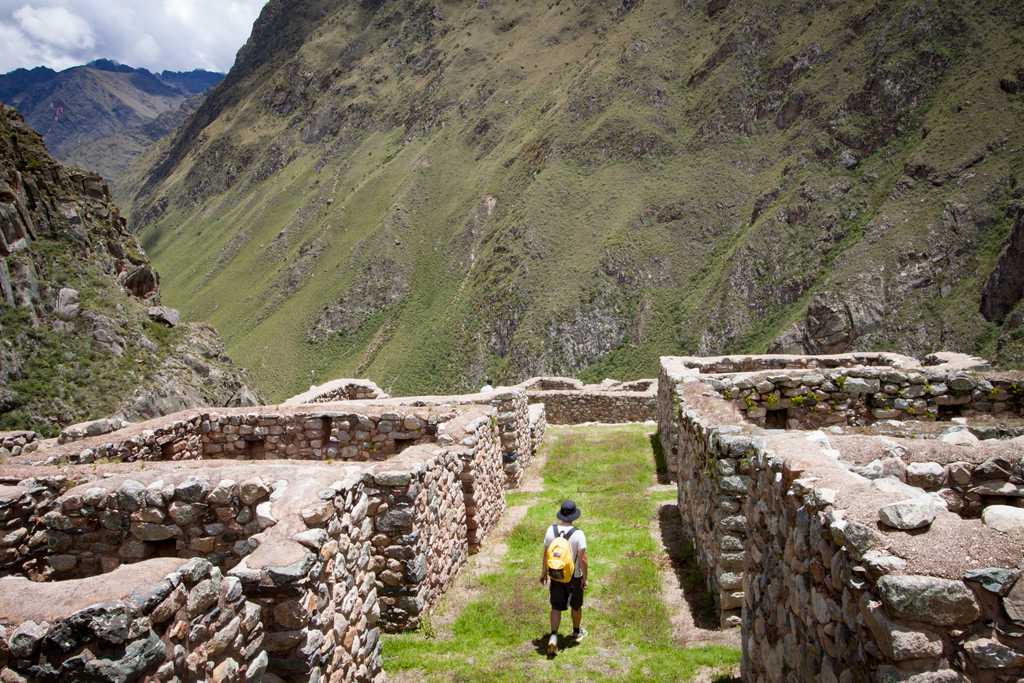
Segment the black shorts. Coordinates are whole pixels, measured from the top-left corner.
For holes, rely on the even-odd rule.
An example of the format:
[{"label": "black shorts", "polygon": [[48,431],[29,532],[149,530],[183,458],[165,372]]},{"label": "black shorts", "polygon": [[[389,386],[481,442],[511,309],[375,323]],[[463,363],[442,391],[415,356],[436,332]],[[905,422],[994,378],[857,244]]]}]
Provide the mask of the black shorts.
[{"label": "black shorts", "polygon": [[575,610],[581,609],[583,604],[584,591],[582,583],[582,577],[575,577],[568,583],[564,583],[552,580],[549,580],[550,586],[550,603],[553,610],[564,611],[570,606]]}]

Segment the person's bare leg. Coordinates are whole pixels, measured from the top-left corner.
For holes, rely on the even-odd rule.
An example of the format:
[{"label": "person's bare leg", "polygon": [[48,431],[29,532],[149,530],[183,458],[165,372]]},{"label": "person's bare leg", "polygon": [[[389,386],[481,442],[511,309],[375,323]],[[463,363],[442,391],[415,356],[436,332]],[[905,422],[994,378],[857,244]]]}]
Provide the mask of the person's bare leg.
[{"label": "person's bare leg", "polygon": [[574,630],[578,631],[580,629],[582,616],[582,609],[572,609],[572,619]]},{"label": "person's bare leg", "polygon": [[554,656],[557,651],[557,646],[558,640],[557,633],[560,625],[561,617],[561,612],[552,608],[550,615],[550,621],[551,631],[549,635],[546,647],[546,651],[549,657]]}]

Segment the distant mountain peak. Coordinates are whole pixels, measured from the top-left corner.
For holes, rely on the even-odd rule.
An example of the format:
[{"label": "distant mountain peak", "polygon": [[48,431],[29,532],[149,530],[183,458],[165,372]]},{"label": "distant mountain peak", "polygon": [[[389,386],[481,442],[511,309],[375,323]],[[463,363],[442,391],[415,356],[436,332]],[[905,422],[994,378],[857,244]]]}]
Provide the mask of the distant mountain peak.
[{"label": "distant mountain peak", "polygon": [[178,126],[198,103],[195,99],[220,82],[225,75],[200,69],[178,72],[167,70],[157,73],[123,64],[110,58],[102,58],[58,72],[44,67],[16,70],[0,76],[0,100],[17,108],[31,125],[41,132],[51,153],[60,160],[98,171],[108,179],[117,180],[131,162],[158,139]]}]

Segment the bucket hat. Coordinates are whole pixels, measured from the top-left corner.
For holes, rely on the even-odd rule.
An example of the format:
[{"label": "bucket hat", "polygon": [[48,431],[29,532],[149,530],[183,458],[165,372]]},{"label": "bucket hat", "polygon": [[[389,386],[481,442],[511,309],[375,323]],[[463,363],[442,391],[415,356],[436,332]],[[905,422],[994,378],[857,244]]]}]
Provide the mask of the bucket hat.
[{"label": "bucket hat", "polygon": [[565,522],[570,522],[576,520],[581,515],[581,511],[572,500],[567,500],[561,503],[561,507],[557,515],[558,519]]}]

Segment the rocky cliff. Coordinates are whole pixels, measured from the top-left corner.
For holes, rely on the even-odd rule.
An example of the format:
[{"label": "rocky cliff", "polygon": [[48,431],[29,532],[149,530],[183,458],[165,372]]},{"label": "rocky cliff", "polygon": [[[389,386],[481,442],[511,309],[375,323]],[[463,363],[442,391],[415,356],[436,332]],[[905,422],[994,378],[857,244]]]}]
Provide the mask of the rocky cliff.
[{"label": "rocky cliff", "polygon": [[0,429],[32,429],[51,435],[63,425],[117,413],[130,419],[152,417],[195,405],[251,404],[256,400],[239,370],[230,363],[217,332],[205,325],[179,324],[177,312],[160,305],[159,277],[110,198],[109,190],[101,176],[61,165],[50,157],[40,136],[28,126],[14,109],[0,105]]},{"label": "rocky cliff", "polygon": [[503,381],[539,374],[650,376],[659,354],[778,350],[816,352],[878,347],[919,355],[943,347],[1021,362],[1018,315],[983,315],[982,292],[994,271],[1012,271],[1020,253],[1011,241],[1024,166],[1024,5],[991,0],[806,1],[604,0],[593,2],[355,2],[270,0],[227,78],[134,178],[132,221],[164,274],[167,300],[223,329],[231,349],[273,396],[285,396],[325,377],[370,375],[395,391],[441,391],[473,386],[487,373]]},{"label": "rocky cliff", "polygon": [[88,64],[60,71],[39,67],[31,70],[19,69],[0,76],[0,101],[16,107],[34,128],[42,134],[52,154],[61,161],[97,171],[110,181],[119,180],[132,161],[156,141],[176,129],[197,107],[204,93],[223,79],[223,75],[205,71],[155,73],[105,60],[97,60]]}]

